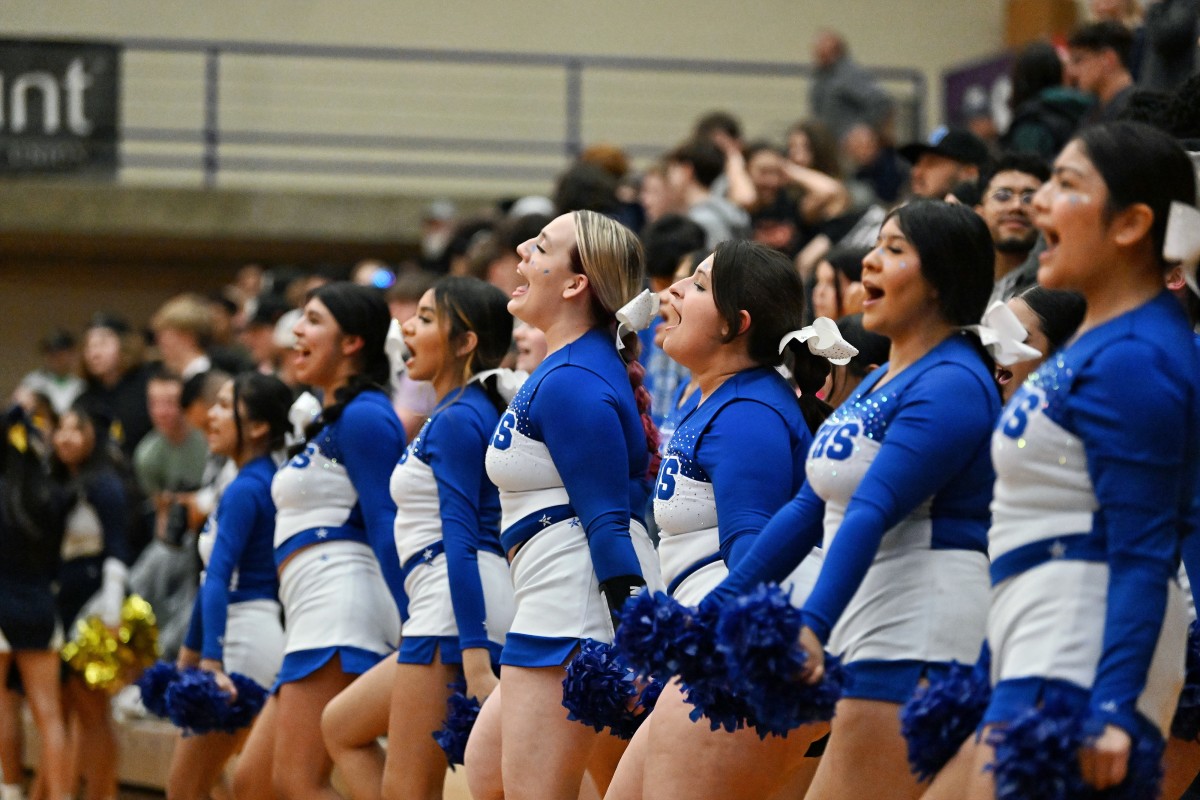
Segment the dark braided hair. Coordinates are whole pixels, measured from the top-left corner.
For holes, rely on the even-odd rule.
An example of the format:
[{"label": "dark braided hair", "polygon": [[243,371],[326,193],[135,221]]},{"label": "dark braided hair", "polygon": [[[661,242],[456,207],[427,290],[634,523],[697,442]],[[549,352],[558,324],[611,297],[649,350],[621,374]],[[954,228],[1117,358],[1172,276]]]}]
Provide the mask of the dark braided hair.
[{"label": "dark braided hair", "polygon": [[267,451],[274,451],[283,447],[289,427],[289,413],[292,402],[292,391],[276,377],[255,372],[246,372],[233,379],[232,394],[232,410],[237,439],[237,452],[240,456],[244,444],[242,427],[243,421],[241,409],[245,408],[247,420],[255,422],[264,422],[268,424]]},{"label": "dark braided hair", "polygon": [[[499,367],[511,346],[513,326],[513,320],[507,309],[508,298],[500,289],[478,278],[450,276],[439,280],[433,287],[435,303],[440,319],[448,325],[447,340],[452,346],[468,332],[475,332],[478,342],[464,366],[463,384],[478,373]],[[501,414],[508,404],[497,391],[496,380],[493,376],[484,382],[483,387],[492,403]]]}]

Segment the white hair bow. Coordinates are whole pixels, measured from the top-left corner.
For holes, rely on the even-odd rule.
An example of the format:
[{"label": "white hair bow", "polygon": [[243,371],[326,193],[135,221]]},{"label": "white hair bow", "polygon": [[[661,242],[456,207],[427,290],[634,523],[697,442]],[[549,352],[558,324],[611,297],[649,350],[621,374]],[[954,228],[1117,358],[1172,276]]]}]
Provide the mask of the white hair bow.
[{"label": "white hair bow", "polygon": [[646,289],[618,310],[615,315],[618,324],[616,340],[617,350],[624,350],[622,336],[627,333],[642,331],[650,326],[657,314],[659,305],[657,295]]},{"label": "white hair bow", "polygon": [[1164,240],[1163,257],[1169,262],[1181,264],[1185,280],[1193,292],[1200,294],[1200,283],[1197,279],[1197,267],[1200,262],[1200,210],[1190,205],[1176,201],[1171,204]]},{"label": "white hair bow", "polygon": [[480,372],[474,375],[471,380],[482,382],[495,375],[497,391],[504,400],[511,403],[516,394],[529,376],[527,372],[520,370],[514,370],[503,368],[498,368]]},{"label": "white hair bow", "polygon": [[390,323],[384,346],[385,353],[388,359],[389,365],[390,384],[393,394],[400,389],[400,377],[404,375],[407,369],[406,362],[411,355],[403,340],[399,321],[393,318]]},{"label": "white hair bow", "polygon": [[997,364],[1005,367],[1021,362],[1042,357],[1044,353],[1024,343],[1029,334],[1013,311],[1003,301],[995,301],[987,308],[980,325],[964,326],[964,330],[974,332]]},{"label": "white hair bow", "polygon": [[288,435],[288,445],[290,446],[303,440],[305,428],[321,413],[322,407],[320,401],[310,392],[305,391],[295,400],[289,410],[288,419],[293,431]]},{"label": "white hair bow", "polygon": [[843,339],[835,321],[826,317],[818,317],[812,324],[801,329],[790,332],[781,339],[778,352],[782,353],[789,343],[794,340],[803,343],[807,342],[809,350],[815,355],[826,358],[834,365],[846,365],[859,351],[852,345]]}]

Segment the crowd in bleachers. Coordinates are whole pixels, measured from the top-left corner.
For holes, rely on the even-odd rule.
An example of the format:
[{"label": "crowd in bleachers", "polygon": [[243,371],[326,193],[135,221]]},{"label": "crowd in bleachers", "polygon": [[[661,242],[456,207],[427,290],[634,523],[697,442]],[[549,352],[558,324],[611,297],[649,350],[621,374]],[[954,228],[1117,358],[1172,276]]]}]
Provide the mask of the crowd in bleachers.
[{"label": "crowd in bleachers", "polygon": [[[347,280],[405,326],[406,343],[424,314],[444,313],[444,275],[474,278],[518,299],[530,284],[531,250],[563,213],[596,212],[637,234],[644,255],[646,286],[660,298],[662,317],[638,334],[639,379],[650,400],[649,417],[665,444],[705,393],[706,360],[668,356],[664,343],[679,317],[683,283],[718,273],[729,242],[749,241],[791,265],[804,288],[796,328],[825,319],[854,354],[822,372],[814,390],[803,387],[796,363],[790,369],[803,394],[838,409],[889,356],[891,329],[864,324],[863,309],[880,295],[879,282],[863,281],[889,225],[908,224],[894,209],[921,199],[960,206],[943,224],[987,229],[986,305],[1007,304],[1042,357],[1065,345],[1085,314],[1082,295],[1038,287],[1040,256],[1056,247],[1035,225],[1034,199],[1052,177],[1053,160],[1085,130],[1116,121],[1140,122],[1176,140],[1200,169],[1200,10],[1194,2],[1119,2],[1095,2],[1093,15],[1059,46],[1041,42],[1025,46],[1013,59],[1010,121],[1002,131],[988,108],[969,109],[967,127],[938,127],[922,141],[895,141],[895,104],[833,31],[816,37],[810,113],[786,129],[748,138],[734,108],[703,114],[657,162],[636,169],[619,145],[597,144],[585,149],[544,196],[509,198],[484,215],[461,217],[450,200],[431,202],[424,213],[419,253],[404,263],[363,262],[307,270],[288,265],[245,265],[220,292],[171,297],[149,320],[128,320],[99,308],[83,330],[48,329],[39,344],[44,364],[16,386],[7,427],[27,419],[30,438],[40,436],[60,510],[54,553],[36,564],[0,569],[0,622],[9,687],[0,711],[0,800],[22,798],[17,713],[24,696],[41,733],[40,797],[116,797],[114,713],[145,714],[135,689],[111,697],[68,669],[60,682],[58,648],[74,635],[76,622],[93,613],[115,630],[127,591],[145,597],[155,610],[163,658],[183,666],[206,666],[194,633],[203,565],[197,546],[238,471],[252,462],[242,440],[246,420],[237,421],[236,444],[214,453],[223,392],[270,392],[241,382],[246,375],[274,376],[296,397],[307,391],[328,399],[343,386],[312,365],[313,298],[322,300],[344,331],[362,310],[339,293]],[[420,442],[423,424],[443,409],[442,372],[392,376],[390,404],[408,442]],[[494,364],[532,374],[547,354],[546,331],[521,321]],[[345,773],[388,726],[347,743],[326,730],[325,741]],[[1039,361],[998,362],[994,374],[1004,401],[1012,397]],[[1168,771],[1167,797],[1179,798],[1200,767],[1189,750],[1179,774]],[[1196,323],[1199,302],[1177,269],[1165,281]],[[184,789],[183,777],[169,795],[207,797],[224,761]],[[32,625],[40,585],[53,586],[54,613],[48,627]],[[641,796],[641,784],[618,772],[613,797]],[[854,790],[817,777],[818,797],[851,797]],[[631,509],[658,539],[653,500],[648,507]],[[314,415],[301,413],[288,422],[299,443]],[[280,443],[272,433],[252,452],[261,458]],[[602,791],[613,777],[615,763],[592,777]],[[15,531],[23,525],[6,504],[4,525]],[[12,531],[0,538],[2,548],[24,547]],[[659,752],[653,740],[638,752],[650,760]],[[271,757],[255,750],[253,763],[269,765]],[[5,481],[24,473],[9,464]],[[485,313],[462,306],[459,317]],[[841,749],[831,759],[862,753]]]}]

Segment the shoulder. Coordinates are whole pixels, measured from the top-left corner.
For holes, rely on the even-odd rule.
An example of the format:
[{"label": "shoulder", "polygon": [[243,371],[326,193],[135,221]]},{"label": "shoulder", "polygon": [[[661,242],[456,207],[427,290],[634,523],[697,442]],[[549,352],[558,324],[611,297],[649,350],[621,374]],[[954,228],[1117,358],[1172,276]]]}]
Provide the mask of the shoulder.
[{"label": "shoulder", "polygon": [[377,435],[383,431],[401,431],[401,423],[384,392],[369,389],[359,394],[346,405],[338,421],[338,425],[344,432],[351,433],[374,430]]},{"label": "shoulder", "polygon": [[977,349],[965,335],[952,337],[938,348],[914,376],[912,391],[920,393],[936,392],[951,395],[956,392],[965,392],[998,400],[998,391],[992,374]]},{"label": "shoulder", "polygon": [[124,485],[115,471],[110,468],[103,468],[97,470],[87,477],[85,489],[90,502],[95,503],[97,499],[104,501],[112,501],[123,502],[125,493]]},{"label": "shoulder", "polygon": [[498,414],[485,396],[484,401],[488,407],[484,408],[472,397],[470,386],[462,398],[453,402],[431,417],[428,430],[425,435],[428,443],[444,441],[449,439],[458,440],[482,436],[485,440],[490,435],[498,420]]}]

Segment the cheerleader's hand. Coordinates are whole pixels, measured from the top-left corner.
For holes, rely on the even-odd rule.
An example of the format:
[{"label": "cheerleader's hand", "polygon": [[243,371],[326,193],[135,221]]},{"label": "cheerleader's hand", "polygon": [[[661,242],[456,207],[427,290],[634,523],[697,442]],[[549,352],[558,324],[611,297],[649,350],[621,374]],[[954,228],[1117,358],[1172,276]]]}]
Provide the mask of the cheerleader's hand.
[{"label": "cheerleader's hand", "polygon": [[228,675],[224,672],[222,662],[212,659],[202,659],[199,665],[202,670],[212,673],[214,679],[219,689],[229,695],[229,703],[232,704],[237,700],[238,693],[235,685]]},{"label": "cheerleader's hand", "polygon": [[1098,790],[1103,790],[1120,784],[1126,778],[1132,742],[1128,733],[1118,726],[1107,724],[1100,735],[1083,746],[1078,753],[1081,773],[1083,780]]},{"label": "cheerleader's hand", "polygon": [[189,668],[198,667],[200,663],[200,653],[197,651],[185,646],[181,646],[177,658],[176,667],[181,670]]},{"label": "cheerleader's hand", "polygon": [[499,684],[499,680],[492,669],[490,652],[485,648],[467,648],[462,651],[464,675],[467,683],[466,696],[475,698],[481,705]]},{"label": "cheerleader's hand", "polygon": [[817,684],[824,677],[824,649],[816,634],[807,626],[803,626],[800,633],[798,643],[807,656],[804,667],[800,674],[801,680],[808,684],[813,685]]}]

